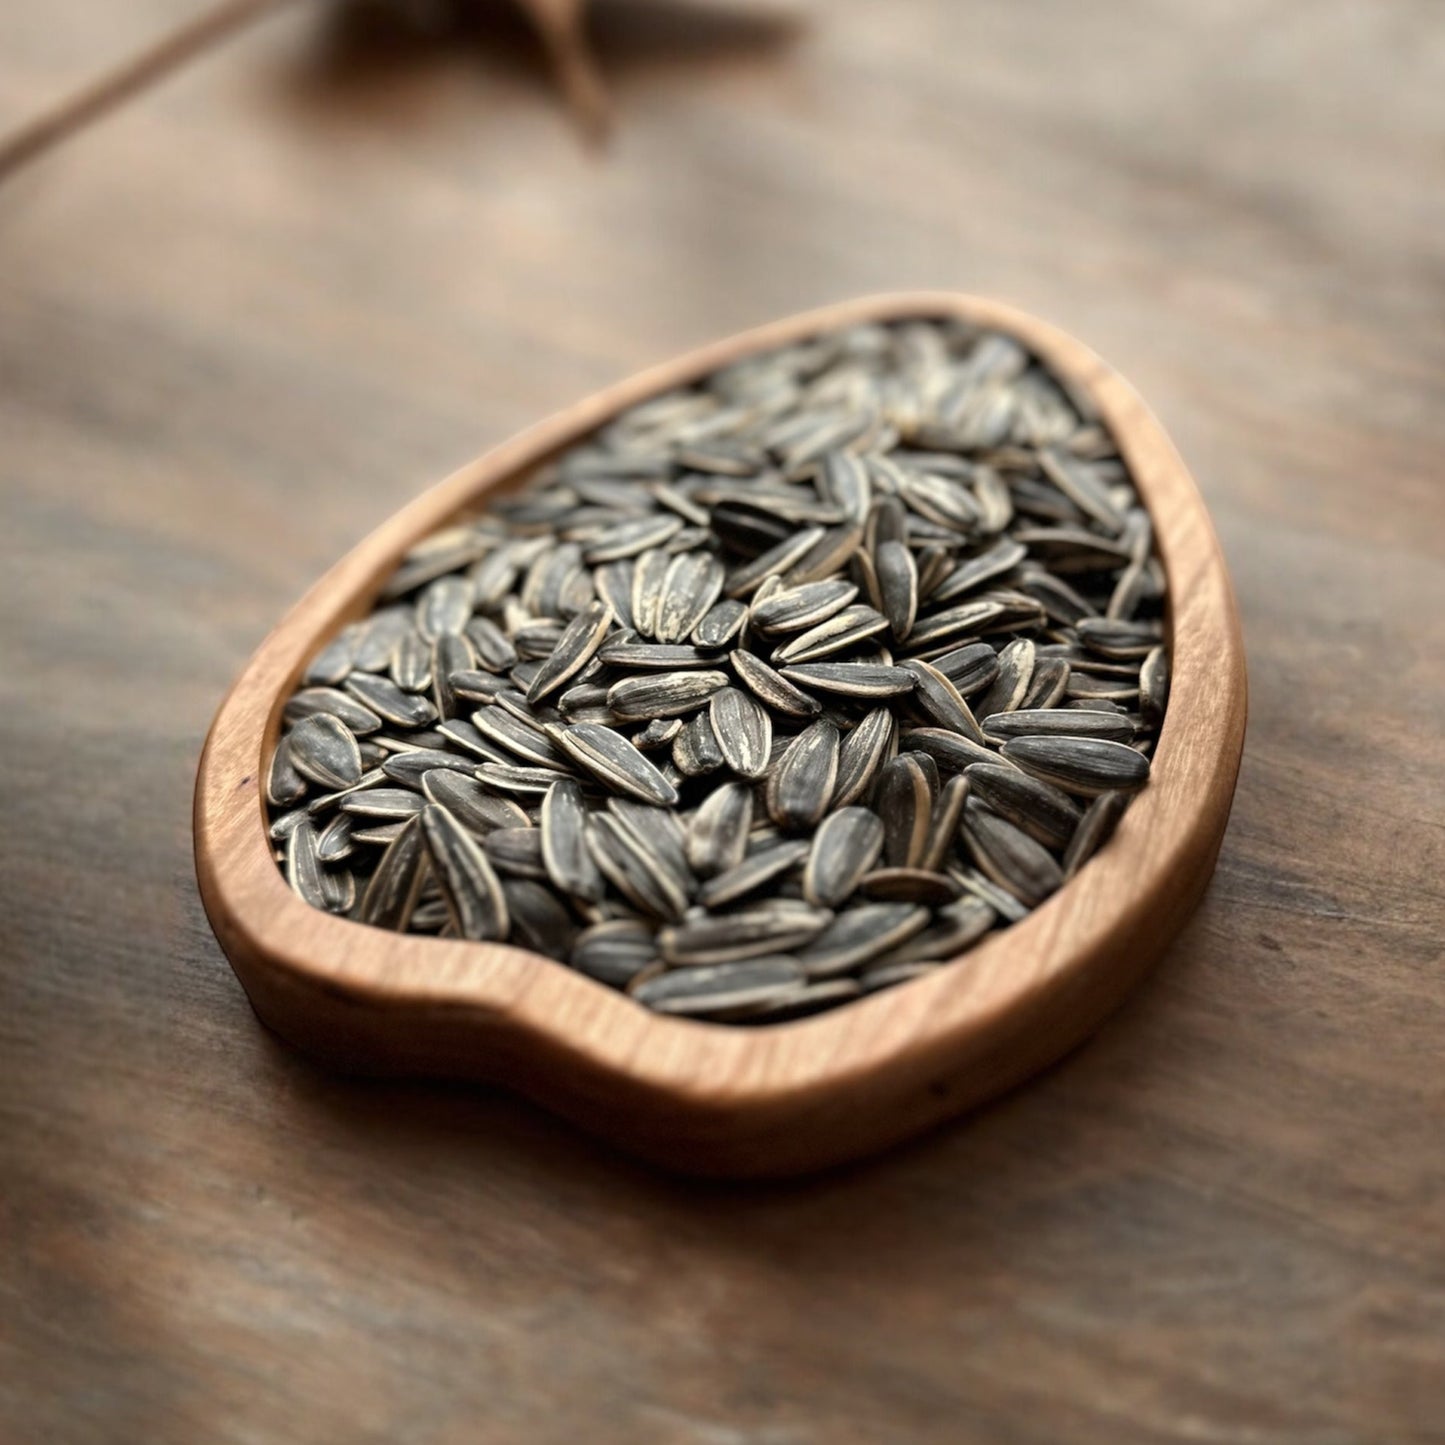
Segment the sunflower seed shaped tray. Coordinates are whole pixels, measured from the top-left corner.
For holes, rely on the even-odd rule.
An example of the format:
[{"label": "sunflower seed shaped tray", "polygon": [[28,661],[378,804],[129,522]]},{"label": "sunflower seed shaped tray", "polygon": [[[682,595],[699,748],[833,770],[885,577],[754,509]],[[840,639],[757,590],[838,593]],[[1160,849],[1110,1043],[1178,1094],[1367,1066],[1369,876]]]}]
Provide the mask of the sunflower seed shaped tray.
[{"label": "sunflower seed shaped tray", "polygon": [[[1010,943],[1078,897],[1115,854],[1123,867],[1131,821],[1167,788],[1167,740],[1188,675],[1179,568],[1162,508],[1199,559],[1190,575],[1222,681],[1222,721],[1190,741],[1213,759],[1216,786],[1167,818],[1191,843],[1138,954],[1156,951],[1204,882],[1227,810],[1243,722],[1242,658],[1227,580],[1204,511],[1172,451],[1127,388],[1066,337],[988,304],[937,296],[859,303],[726,343],[585,403],[427,495],[339,566],[272,638],[217,720],[198,791],[198,855],[208,907],[261,1012],[284,976],[281,1030],[354,1061],[498,1078],[527,1087],[537,1062],[455,1064],[456,1038],[373,1041],[294,1009],[302,979],[337,980],[316,954],[261,947],[223,893],[207,789],[237,696],[265,702],[265,718],[247,717],[247,859],[262,847],[272,896],[337,958],[348,948],[370,959],[359,999],[457,1003],[448,1025],[476,1043],[547,989],[561,989],[546,1018],[504,1029],[504,1055],[575,1050],[588,1025],[757,1050],[855,1016],[854,1037],[888,1000],[975,993],[1009,967]],[[760,1151],[760,1169],[824,1162],[919,1125],[917,1102],[872,1131]],[[637,1067],[591,1060],[574,1078],[529,1090],[592,1123],[571,1096],[586,1074],[659,1098]],[[1057,1053],[1060,1027],[1045,1017],[1019,1056]],[[460,977],[503,964],[507,987],[459,987]],[[948,1083],[933,1116],[977,1096]],[[719,1145],[695,1167],[738,1171]],[[938,1048],[914,1032],[912,1070]],[[1069,1024],[1077,1037],[1101,1010],[1094,1004]],[[661,1131],[669,1157],[686,1128]]]}]

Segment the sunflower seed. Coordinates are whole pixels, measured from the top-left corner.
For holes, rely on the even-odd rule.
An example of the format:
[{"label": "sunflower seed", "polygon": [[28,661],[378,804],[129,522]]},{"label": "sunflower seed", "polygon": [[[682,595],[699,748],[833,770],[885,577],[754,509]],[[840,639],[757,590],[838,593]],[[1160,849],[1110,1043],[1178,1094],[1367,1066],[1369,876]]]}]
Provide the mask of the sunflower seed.
[{"label": "sunflower seed", "polygon": [[715,771],[723,765],[723,753],[707,712],[697,712],[686,724],[673,743],[672,761],[681,773],[688,777],[700,776]]},{"label": "sunflower seed", "polygon": [[[955,902],[935,909],[932,924],[892,952],[876,966],[880,968],[888,964],[899,966],[949,958],[970,947],[991,930],[999,917],[994,908],[981,898],[966,894]],[[869,986],[869,970],[863,976],[864,987]]]},{"label": "sunflower seed", "polygon": [[1069,792],[1087,796],[1117,790],[1128,792],[1136,790],[1147,782],[1150,768],[1149,760],[1133,748],[1119,742],[1098,738],[1029,736],[1008,741],[1003,745],[1002,755],[1028,772]]},{"label": "sunflower seed", "polygon": [[1130,795],[1123,792],[1105,792],[1096,796],[1085,810],[1063,855],[1062,863],[1064,878],[1071,878],[1108,839],[1129,803]]},{"label": "sunflower seed", "polygon": [[405,692],[388,678],[355,671],[346,679],[345,688],[368,709],[387,723],[400,728],[412,728],[424,726],[437,718],[436,709],[427,698]]},{"label": "sunflower seed", "polygon": [[543,860],[540,831],[530,826],[519,828],[502,828],[487,833],[480,839],[483,852],[498,874],[505,878],[547,879],[548,874]]},{"label": "sunflower seed", "polygon": [[297,801],[304,796],[307,790],[307,780],[294,766],[291,756],[292,741],[284,736],[278,741],[267,776],[266,794],[268,802],[277,807],[284,807]]},{"label": "sunflower seed", "polygon": [[924,661],[909,659],[900,664],[903,669],[913,674],[916,680],[916,699],[923,712],[939,725],[962,734],[980,745],[984,744],[984,735],[969,706],[947,675],[935,666]]},{"label": "sunflower seed", "polygon": [[888,540],[879,544],[875,564],[878,588],[883,610],[894,637],[900,641],[906,640],[912,630],[917,616],[920,594],[919,575],[914,555],[902,541]]},{"label": "sunflower seed", "polygon": [[[673,718],[657,718],[648,723],[646,727],[632,736],[631,740],[634,746],[643,752],[658,749],[673,743],[685,724],[679,716]],[[582,720],[595,721],[597,719],[578,719]]]},{"label": "sunflower seed", "polygon": [[1020,707],[1029,687],[1035,663],[1035,645],[1030,639],[1015,639],[999,653],[999,671],[995,680],[988,689],[974,704],[974,713],[979,722],[985,722],[994,714],[1013,711]]},{"label": "sunflower seed", "polygon": [[780,759],[770,770],[765,791],[768,813],[779,827],[798,831],[816,825],[827,809],[835,787],[839,761],[840,734],[835,724],[823,718],[814,723],[789,744]]},{"label": "sunflower seed", "polygon": [[1038,656],[1036,648],[1035,663],[1030,681],[1021,701],[1019,710],[1052,709],[1065,697],[1070,672],[1069,662],[1061,658]]},{"label": "sunflower seed", "polygon": [[[825,536],[824,528],[808,527],[796,532],[781,524],[785,528],[781,538],[746,564],[729,574],[725,586],[726,595],[730,598],[745,598],[767,577],[789,574],[792,568],[804,557],[811,554],[822,542]],[[723,508],[714,508],[713,531],[719,531],[719,516]]]},{"label": "sunflower seed", "polygon": [[1067,845],[1082,818],[1079,808],[1065,792],[1016,768],[997,764],[971,764],[965,772],[975,798],[1046,847],[1060,849]]},{"label": "sunflower seed", "polygon": [[986,903],[997,916],[1010,924],[1020,921],[1028,915],[1029,909],[1012,893],[1001,887],[976,869],[970,868],[959,870],[951,870],[951,874],[964,890],[966,895]]},{"label": "sunflower seed", "polygon": [[738,901],[764,885],[792,871],[808,857],[812,846],[806,840],[789,840],[765,847],[707,880],[698,891],[698,901],[707,909],[717,909]]},{"label": "sunflower seed", "polygon": [[465,827],[478,834],[484,834],[498,829],[526,827],[530,820],[521,807],[510,799],[493,796],[472,777],[450,769],[434,769],[426,772],[421,779],[422,790],[427,800],[443,806]]},{"label": "sunflower seed", "polygon": [[724,672],[703,670],[668,673],[646,674],[616,682],[607,693],[607,705],[619,720],[640,721],[662,717],[685,716],[705,705],[714,694],[727,687],[729,680]]},{"label": "sunflower seed", "polygon": [[308,905],[325,910],[329,907],[322,879],[322,869],[317,850],[317,834],[311,821],[304,821],[292,831],[286,843],[286,875],[288,884]]},{"label": "sunflower seed", "polygon": [[1125,621],[1106,618],[1086,618],[1079,623],[1077,629],[1079,641],[1086,650],[1103,658],[1113,660],[1142,660],[1158,647],[1161,628],[1156,622]]},{"label": "sunflower seed", "polygon": [[438,638],[434,645],[431,668],[432,676],[432,701],[438,717],[444,719],[454,716],[458,708],[458,700],[451,680],[454,673],[466,674],[475,670],[475,652],[470,642],[464,634],[447,633]]},{"label": "sunflower seed", "polygon": [[[899,955],[907,950],[912,944],[906,944],[887,956],[864,967],[860,972],[857,986],[865,993],[876,992],[924,977],[938,970],[939,964],[928,961],[895,961]],[[930,929],[917,936],[922,939],[934,931]]]},{"label": "sunflower seed", "polygon": [[350,857],[355,850],[353,834],[357,828],[356,816],[340,811],[317,833],[316,848],[318,859],[325,864],[332,864]]},{"label": "sunflower seed", "polygon": [[791,639],[774,653],[774,661],[780,663],[805,663],[856,647],[862,642],[887,630],[888,620],[870,606],[859,604],[846,608],[824,622]]},{"label": "sunflower seed", "polygon": [[736,867],[743,859],[753,818],[753,796],[751,790],[741,783],[728,782],[715,789],[693,815],[686,832],[686,861],[699,877],[711,877]]},{"label": "sunflower seed", "polygon": [[586,843],[586,809],[581,786],[572,780],[564,779],[553,784],[543,800],[540,824],[541,854],[546,873],[558,891],[565,896],[597,903],[604,895],[603,883]]},{"label": "sunflower seed", "polygon": [[1000,670],[998,655],[989,643],[971,643],[933,658],[933,664],[949,679],[960,694],[966,698],[989,686],[996,678]]},{"label": "sunflower seed", "polygon": [[510,926],[506,900],[496,875],[477,841],[444,806],[430,803],[420,815],[420,826],[435,876],[447,904],[452,926],[460,937],[473,940],[506,940]]},{"label": "sunflower seed", "polygon": [[785,584],[792,587],[827,578],[842,568],[862,543],[864,529],[861,523],[852,522],[828,528],[812,547],[790,567],[784,575]]},{"label": "sunflower seed", "polygon": [[608,687],[600,684],[585,683],[574,686],[562,693],[556,702],[557,709],[565,717],[572,720],[578,713],[606,707]]},{"label": "sunflower seed", "polygon": [[650,644],[618,639],[605,643],[598,655],[600,661],[609,666],[630,670],[663,671],[715,668],[723,661],[723,654],[688,645],[672,645]]},{"label": "sunflower seed", "polygon": [[605,602],[597,601],[591,603],[572,619],[526,691],[528,703],[536,704],[578,674],[598,651],[613,621],[612,609]]},{"label": "sunflower seed", "polygon": [[806,901],[817,906],[836,908],[852,894],[863,875],[871,869],[883,847],[885,827],[876,814],[867,808],[854,806],[840,809],[829,815],[817,829],[803,878],[803,894]]},{"label": "sunflower seed", "polygon": [[656,1011],[683,1017],[708,1018],[728,1017],[748,1013],[801,992],[805,973],[796,961],[785,956],[771,956],[735,962],[676,969],[646,980],[632,989],[633,998]]},{"label": "sunflower seed", "polygon": [[623,897],[637,909],[660,921],[676,921],[683,917],[689,901],[687,886],[662,857],[615,818],[607,814],[593,814],[588,821],[587,836],[592,856],[601,872]]},{"label": "sunflower seed", "polygon": [[709,720],[727,766],[744,778],[759,779],[767,770],[772,738],[772,725],[769,713],[749,695],[733,687],[725,687],[711,696]]},{"label": "sunflower seed", "polygon": [[399,835],[405,826],[403,821],[391,821],[381,822],[371,819],[360,819],[350,835],[353,844],[384,847],[389,846]]},{"label": "sunflower seed", "polygon": [[795,950],[795,956],[810,978],[828,977],[848,971],[898,946],[927,926],[931,915],[927,907],[903,903],[869,903],[855,906],[840,913],[808,943]]},{"label": "sunflower seed", "polygon": [[583,555],[583,561],[592,566],[634,557],[652,548],[660,547],[684,526],[683,519],[674,515],[663,514],[623,522],[605,531],[590,544]]},{"label": "sunflower seed", "polygon": [[930,727],[907,728],[901,736],[901,744],[909,749],[920,751],[933,758],[941,769],[951,772],[961,772],[971,763],[984,762],[989,763],[998,762],[999,754],[947,729]]},{"label": "sunflower seed", "polygon": [[419,818],[412,818],[402,825],[395,838],[386,848],[362,896],[358,915],[361,922],[392,930],[405,929],[429,873],[428,856]]},{"label": "sunflower seed", "polygon": [[662,585],[662,594],[656,614],[655,634],[661,645],[680,644],[693,632],[720,596],[725,575],[722,565],[716,558],[704,551],[679,555],[671,562]]},{"label": "sunflower seed", "polygon": [[962,833],[970,854],[983,873],[1026,905],[1035,906],[1057,889],[1063,881],[1059,865],[1042,845],[971,797],[965,807]]},{"label": "sunflower seed", "polygon": [[639,634],[645,637],[654,635],[666,577],[672,560],[665,552],[654,550],[645,552],[637,559],[634,565],[631,605],[634,627]]},{"label": "sunflower seed", "polygon": [[1027,549],[1011,538],[998,541],[977,555],[961,563],[944,577],[932,592],[930,599],[934,604],[954,600],[1008,573],[1026,557]]},{"label": "sunflower seed", "polygon": [[859,888],[865,897],[879,901],[913,903],[935,908],[949,904],[959,897],[961,890],[959,885],[946,875],[919,867],[893,867],[871,870],[859,881]]},{"label": "sunflower seed", "polygon": [[474,597],[473,585],[467,578],[453,576],[443,576],[428,584],[417,600],[415,626],[427,643],[433,643],[445,633],[461,633],[471,615]]},{"label": "sunflower seed", "polygon": [[558,773],[556,769],[499,763],[487,763],[476,769],[475,776],[484,784],[503,793],[532,794],[544,794],[557,779]]},{"label": "sunflower seed", "polygon": [[570,758],[585,768],[608,787],[652,803],[673,804],[678,800],[675,790],[666,783],[655,767],[624,738],[608,729],[594,724],[578,724],[562,728],[551,728],[550,734]]},{"label": "sunflower seed", "polygon": [[860,982],[844,977],[810,982],[780,995],[769,1003],[752,1007],[730,1018],[732,1022],[750,1025],[764,1025],[801,1018],[833,1008],[860,997],[863,992]]},{"label": "sunflower seed", "polygon": [[1066,697],[1071,700],[1110,701],[1125,704],[1138,700],[1138,673],[1126,677],[1086,672],[1078,668],[1071,668],[1065,691]]},{"label": "sunflower seed", "polygon": [[365,626],[353,625],[345,629],[319,652],[307,666],[302,679],[304,686],[333,686],[341,683],[354,667],[357,645]]},{"label": "sunflower seed", "polygon": [[551,958],[567,957],[578,929],[566,908],[550,889],[531,879],[509,878],[501,883],[511,925],[511,941]]},{"label": "sunflower seed", "polygon": [[392,653],[389,666],[391,678],[403,691],[414,693],[424,692],[433,685],[432,658],[433,647],[416,627],[411,627],[403,636]]},{"label": "sunflower seed", "polygon": [[828,619],[848,606],[858,594],[857,587],[838,578],[775,591],[764,600],[755,600],[749,612],[754,625],[769,633],[782,633],[802,631]]},{"label": "sunflower seed", "polygon": [[729,660],[740,680],[767,706],[790,717],[813,717],[821,711],[821,704],[752,653],[740,649],[729,654]]},{"label": "sunflower seed", "polygon": [[480,709],[473,713],[472,725],[483,740],[491,743],[508,755],[534,766],[567,771],[567,762],[563,754],[543,730],[499,705]]},{"label": "sunflower seed", "polygon": [[737,600],[726,599],[715,603],[694,627],[691,636],[697,647],[703,649],[719,649],[729,646],[738,636],[748,618],[748,607]]},{"label": "sunflower seed", "polygon": [[1049,619],[1063,626],[1074,626],[1085,617],[1096,615],[1096,610],[1092,604],[1062,578],[1034,566],[1019,569],[1017,585],[1020,589],[1037,600],[1044,609]]},{"label": "sunflower seed", "polygon": [[916,683],[914,676],[902,668],[861,662],[838,663],[802,663],[781,668],[781,676],[798,686],[859,699],[868,699],[895,696],[912,690]]},{"label": "sunflower seed", "polygon": [[427,775],[437,769],[447,769],[471,775],[478,761],[461,752],[443,751],[434,747],[410,747],[396,753],[389,753],[381,759],[380,774],[405,788],[419,788]]},{"label": "sunflower seed", "polygon": [[843,450],[833,450],[824,455],[818,484],[820,493],[835,504],[848,519],[860,523],[865,521],[869,512],[871,493],[868,471],[861,459],[854,454]]},{"label": "sunflower seed", "polygon": [[424,802],[419,794],[408,789],[377,787],[355,791],[342,800],[340,806],[343,812],[379,819],[390,820],[404,819],[420,811]]},{"label": "sunflower seed", "polygon": [[518,652],[515,644],[491,618],[475,614],[468,622],[463,634],[471,643],[481,668],[492,673],[505,672],[518,662]]},{"label": "sunflower seed", "polygon": [[928,778],[918,756],[905,752],[886,764],[880,773],[876,789],[875,806],[885,829],[884,855],[889,867],[915,867],[921,861],[927,844],[933,797]]},{"label": "sunflower seed", "polygon": [[874,708],[848,735],[841,745],[837,784],[832,805],[839,808],[854,802],[868,792],[893,743],[895,730],[893,716],[887,708]]},{"label": "sunflower seed", "polygon": [[349,915],[355,907],[358,895],[358,889],[355,875],[349,869],[334,867],[322,868],[320,876],[321,894],[321,905],[326,911],[341,915]]},{"label": "sunflower seed", "polygon": [[1042,708],[995,714],[987,719],[985,731],[988,738],[1002,741],[1031,736],[1070,736],[1100,738],[1120,742],[1130,741],[1136,732],[1135,724],[1128,714],[1075,708],[1064,709]]},{"label": "sunflower seed", "polygon": [[678,966],[712,965],[775,954],[786,953],[816,937],[833,921],[832,912],[789,900],[776,900],[728,913],[698,916],[659,931],[657,939],[663,959]]},{"label": "sunflower seed", "polygon": [[927,836],[919,862],[921,868],[931,871],[938,871],[944,867],[955,838],[971,786],[966,772],[953,775],[939,790],[930,817]]},{"label": "sunflower seed", "polygon": [[[396,648],[402,639],[412,629],[412,609],[405,607],[393,607],[377,612],[365,625],[355,644],[353,663],[353,670],[368,673],[379,673],[387,668]],[[332,679],[338,684],[344,681],[344,677]]]},{"label": "sunflower seed", "polygon": [[338,718],[330,714],[314,714],[298,721],[287,734],[288,762],[304,779],[329,789],[346,788],[360,781],[362,774],[360,751],[355,737]]},{"label": "sunflower seed", "polygon": [[685,890],[689,893],[695,889],[696,880],[686,858],[684,825],[677,812],[621,797],[611,797],[606,800],[606,810],[636,838],[658,856],[664,866],[671,870]]},{"label": "sunflower seed", "polygon": [[511,679],[480,671],[454,672],[450,678],[451,689],[457,698],[475,702],[490,703],[500,692],[508,689],[514,685]]},{"label": "sunflower seed", "polygon": [[381,727],[382,720],[374,711],[339,689],[328,687],[311,687],[294,694],[287,702],[283,711],[283,723],[293,724],[304,717],[320,713],[328,713],[338,718],[354,736],[359,738],[377,732]]},{"label": "sunflower seed", "polygon": [[594,570],[593,581],[598,599],[610,607],[620,626],[627,629],[635,629],[635,624],[632,611],[632,591],[634,580],[634,567],[630,559],[606,564]]},{"label": "sunflower seed", "polygon": [[654,929],[646,922],[630,920],[610,920],[587,927],[574,937],[568,957],[572,967],[592,978],[616,988],[624,988],[657,957]]},{"label": "sunflower seed", "polygon": [[1116,536],[1124,530],[1125,520],[1111,500],[1107,486],[1098,476],[1097,468],[1053,448],[1046,448],[1039,453],[1039,463],[1046,476],[1083,512],[1088,514],[1109,533]]},{"label": "sunflower seed", "polygon": [[1170,678],[1170,667],[1168,654],[1162,647],[1156,646],[1147,655],[1141,665],[1139,675],[1139,698],[1140,712],[1147,724],[1156,728],[1161,725],[1167,704]]}]

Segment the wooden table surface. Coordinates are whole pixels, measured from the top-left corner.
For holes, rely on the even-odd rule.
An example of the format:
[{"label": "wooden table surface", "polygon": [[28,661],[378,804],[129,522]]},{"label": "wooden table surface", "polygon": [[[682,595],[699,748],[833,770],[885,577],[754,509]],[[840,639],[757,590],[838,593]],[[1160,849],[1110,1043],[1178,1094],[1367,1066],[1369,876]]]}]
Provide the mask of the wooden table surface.
[{"label": "wooden table surface", "polygon": [[[605,157],[584,154],[549,95],[524,30],[418,39],[381,20],[290,14],[218,53],[0,189],[0,799],[0,1438],[22,1442],[988,1442],[1383,1442],[1445,1440],[1445,961],[1441,961],[1445,666],[1445,29],[1429,0],[815,3],[800,34],[725,2],[598,0],[597,32],[622,123]],[[1012,1097],[887,1158],[798,1185],[706,1187],[649,1173],[506,1095],[331,1078],[261,1029],[209,931],[193,885],[188,808],[200,740],[226,685],[269,626],[325,565],[425,484],[519,427],[620,375],[743,325],[854,293],[920,285],[990,292],[1053,319],[1109,356],[1154,404],[1196,473],[1231,557],[1250,654],[1253,715],[1233,821],[1208,900],[1161,968],[1091,1044]],[[188,0],[0,8],[0,117],[15,119],[189,9]]]}]

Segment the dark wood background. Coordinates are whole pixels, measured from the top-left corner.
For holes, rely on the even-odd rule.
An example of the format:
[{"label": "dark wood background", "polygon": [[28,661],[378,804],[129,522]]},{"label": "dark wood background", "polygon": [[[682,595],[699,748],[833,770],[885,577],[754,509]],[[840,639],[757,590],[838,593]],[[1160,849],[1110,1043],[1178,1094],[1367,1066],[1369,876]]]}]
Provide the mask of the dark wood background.
[{"label": "dark wood background", "polygon": [[[521,26],[426,40],[376,18],[291,14],[218,53],[0,190],[0,1437],[18,1442],[817,1442],[1385,1442],[1445,1440],[1445,973],[1441,964],[1445,662],[1445,26],[1429,1],[833,0],[794,35],[766,8],[597,0],[596,31],[621,123],[604,157],[578,148]],[[648,362],[768,317],[865,291],[923,285],[991,292],[1051,318],[1103,351],[1153,402],[1197,474],[1233,564],[1250,654],[1253,717],[1233,820],[1209,899],[1155,976],[1088,1047],[1007,1100],[892,1156],[805,1184],[704,1187],[651,1174],[505,1095],[333,1079],[262,1031],[209,932],[193,884],[188,813],[194,761],[221,692],[268,627],[325,565],[425,484],[544,413]],[[189,9],[189,0],[0,7],[0,116],[14,120]]]}]

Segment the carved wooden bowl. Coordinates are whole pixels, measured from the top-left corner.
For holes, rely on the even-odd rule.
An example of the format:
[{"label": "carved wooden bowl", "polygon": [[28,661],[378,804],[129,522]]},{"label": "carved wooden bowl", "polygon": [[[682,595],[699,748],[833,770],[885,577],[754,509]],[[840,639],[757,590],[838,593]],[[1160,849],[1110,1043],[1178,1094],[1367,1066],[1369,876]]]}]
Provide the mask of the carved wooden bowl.
[{"label": "carved wooden bowl", "polygon": [[[507,1086],[666,1167],[713,1175],[779,1175],[827,1166],[910,1136],[1023,1080],[1086,1038],[1158,958],[1194,908],[1212,871],[1230,808],[1246,723],[1245,659],[1230,581],[1207,511],[1168,437],[1125,380],[1072,337],[1003,305],[956,294],[911,294],[858,300],[767,325],[644,372],[577,404],[481,457],[405,507],[331,569],[290,612],[250,660],[216,716],[201,760],[195,800],[196,860],[201,893],[214,930],[260,1017],[291,1042],[345,1069],[465,1078]],[[1099,854],[1042,907],[931,974],[811,1018],[757,1029],[664,1018],[557,962],[516,947],[384,932],[313,909],[290,891],[270,852],[262,784],[285,702],[309,657],[343,624],[368,612],[378,590],[406,548],[494,489],[506,487],[623,410],[747,355],[860,321],[948,316],[1008,332],[1095,401],[1151,514],[1168,583],[1173,685],[1149,783]]]}]

